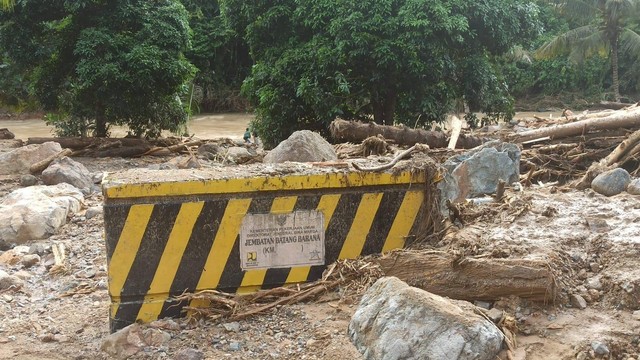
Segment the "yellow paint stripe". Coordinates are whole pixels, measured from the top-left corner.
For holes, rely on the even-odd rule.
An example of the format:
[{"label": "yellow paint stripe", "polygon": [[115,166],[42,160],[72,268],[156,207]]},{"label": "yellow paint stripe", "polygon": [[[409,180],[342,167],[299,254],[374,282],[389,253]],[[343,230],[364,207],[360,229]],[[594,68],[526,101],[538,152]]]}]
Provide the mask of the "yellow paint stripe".
[{"label": "yellow paint stripe", "polygon": [[[237,291],[239,294],[250,293],[254,292],[260,289],[264,281],[266,275],[267,269],[259,269],[255,270],[250,270],[246,271],[240,286]],[[289,213],[293,211],[298,197],[296,196],[288,196],[286,197],[278,197],[273,200],[270,212],[273,213]]]},{"label": "yellow paint stripe", "polygon": [[105,199],[128,198],[141,198],[161,196],[172,196],[206,194],[225,194],[261,191],[279,191],[290,190],[325,189],[351,187],[425,183],[425,171],[417,172],[403,172],[398,174],[380,173],[360,173],[356,172],[315,175],[293,175],[278,177],[260,177],[240,179],[225,179],[194,181],[177,181],[142,183],[125,183],[132,180],[120,180],[116,178],[106,180],[103,186]]},{"label": "yellow paint stripe", "polygon": [[204,202],[193,202],[182,204],[174,224],[148,292],[139,312],[137,319],[145,322],[149,322],[157,319],[161,311],[165,301],[168,297],[170,289],[190,238],[196,221],[204,205]]},{"label": "yellow paint stripe", "polygon": [[339,259],[354,258],[360,255],[375,216],[383,196],[383,193],[368,193],[363,195],[354,219],[339,256]]},{"label": "yellow paint stripe", "polygon": [[[337,194],[330,195],[323,195],[318,203],[317,210],[322,212],[324,216],[324,231],[326,232],[327,228],[340,199],[341,195]],[[286,283],[290,283],[303,282],[307,280],[311,267],[307,266],[297,267],[292,268],[286,280]]]},{"label": "yellow paint stripe", "polygon": [[398,248],[404,247],[406,238],[409,234],[414,223],[417,215],[424,199],[424,191],[407,191],[392,225],[382,250],[382,252],[386,252]]},{"label": "yellow paint stripe", "polygon": [[108,276],[109,290],[112,300],[112,319],[116,316],[118,304],[120,303],[120,298],[121,292],[128,275],[139,249],[141,242],[154,207],[152,204],[140,204],[131,206],[119,239],[108,266],[109,272]]},{"label": "yellow paint stripe", "polygon": [[[252,199],[231,199],[226,207],[222,222],[219,227],[196,288],[197,290],[210,289],[214,289],[217,287],[240,229],[243,218],[247,212]],[[209,305],[205,302],[197,299],[192,301],[190,305],[194,307],[201,307]]]}]

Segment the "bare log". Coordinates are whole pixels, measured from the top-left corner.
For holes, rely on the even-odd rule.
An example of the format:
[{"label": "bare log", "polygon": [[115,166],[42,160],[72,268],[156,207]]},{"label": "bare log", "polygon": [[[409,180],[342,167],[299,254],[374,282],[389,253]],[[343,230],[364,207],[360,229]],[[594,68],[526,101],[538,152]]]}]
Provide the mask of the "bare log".
[{"label": "bare log", "polygon": [[552,301],[555,296],[555,284],[553,275],[546,262],[537,260],[515,259],[487,259],[465,258],[458,262],[453,255],[442,252],[399,251],[385,255],[377,260],[386,276],[395,276],[411,285],[439,295],[462,300],[495,300],[512,295],[535,301]]},{"label": "bare log", "polygon": [[[335,119],[330,126],[331,133],[334,140],[340,142],[352,142],[356,143],[361,142],[372,136],[381,135],[388,141],[394,142],[399,145],[412,146],[418,143],[425,144],[432,148],[446,148],[448,144],[448,139],[445,133],[438,131],[429,131],[422,129],[412,129],[405,126],[392,126],[380,125],[373,123],[365,123]],[[461,134],[456,144],[456,148],[462,148],[467,149],[476,147],[487,141],[494,140],[473,136]]]},{"label": "bare log", "polygon": [[72,154],[72,149],[64,149],[58,153],[36,163],[30,166],[30,174],[38,174],[45,170],[54,160],[59,159],[65,156],[68,156]]},{"label": "bare log", "polygon": [[28,138],[27,144],[41,144],[47,142],[57,142],[64,148],[69,148],[73,150],[79,150],[91,146],[105,146],[107,147],[113,143],[117,143],[123,146],[138,146],[150,143],[146,139],[134,138],[100,138],[78,137],[35,137],[31,138]]},{"label": "bare log", "polygon": [[617,110],[623,109],[631,106],[635,104],[631,103],[624,103],[605,101],[601,101],[599,105],[603,108]]},{"label": "bare log", "polygon": [[613,113],[607,117],[589,119],[566,124],[536,129],[522,132],[511,136],[511,140],[519,142],[524,142],[547,137],[551,140],[573,136],[583,135],[593,131],[626,128],[636,128],[640,127],[640,108],[635,107],[629,110],[621,110]]}]

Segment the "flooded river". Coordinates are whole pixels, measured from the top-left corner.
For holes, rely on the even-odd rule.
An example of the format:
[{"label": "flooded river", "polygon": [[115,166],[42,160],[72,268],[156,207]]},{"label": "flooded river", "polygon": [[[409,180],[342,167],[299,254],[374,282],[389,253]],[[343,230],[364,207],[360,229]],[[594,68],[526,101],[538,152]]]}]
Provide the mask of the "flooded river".
[{"label": "flooded river", "polygon": [[[229,114],[208,114],[196,116],[188,122],[188,134],[194,134],[199,138],[208,139],[226,137],[234,139],[241,139],[250,121],[254,118],[253,114],[241,113],[233,113]],[[28,119],[26,120],[0,120],[0,128],[7,128],[15,134],[16,138],[25,140],[31,137],[47,137],[54,136],[53,128],[49,126],[41,119]],[[112,127],[110,130],[112,137],[121,137],[127,134],[127,127]]]}]

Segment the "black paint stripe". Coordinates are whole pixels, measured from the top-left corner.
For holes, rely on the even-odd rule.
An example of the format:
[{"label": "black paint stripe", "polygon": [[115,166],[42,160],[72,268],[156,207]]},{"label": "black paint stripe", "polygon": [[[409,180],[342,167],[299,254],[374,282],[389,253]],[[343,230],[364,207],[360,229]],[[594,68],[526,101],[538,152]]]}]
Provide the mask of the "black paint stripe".
[{"label": "black paint stripe", "polygon": [[149,222],[142,238],[140,246],[127,276],[121,293],[122,303],[119,307],[116,316],[119,319],[131,319],[132,322],[136,320],[142,302],[137,300],[135,304],[131,303],[132,299],[146,294],[156,273],[159,263],[182,203],[170,203],[168,204],[158,204],[154,206]]},{"label": "black paint stripe", "polygon": [[128,216],[131,205],[109,205],[104,207],[105,242],[107,255],[107,261],[109,262],[117,245]]},{"label": "black paint stripe", "polygon": [[[235,293],[241,284],[245,273],[240,266],[239,241],[239,234],[236,238],[227,262],[222,274],[218,287],[219,290],[232,293]],[[253,198],[246,214],[269,213],[273,202],[274,198]]]},{"label": "black paint stripe", "polygon": [[[413,224],[408,236],[405,240],[404,248],[416,242],[418,235],[423,233],[427,230],[425,220],[427,209],[427,205],[426,201],[422,201],[420,207],[416,216]],[[429,233],[424,235],[430,235]]]},{"label": "black paint stripe", "polygon": [[314,281],[320,279],[324,270],[326,269],[327,265],[331,264],[337,260],[350,229],[353,223],[359,205],[362,199],[362,194],[358,193],[348,193],[342,195],[330,220],[325,235],[325,265],[312,266],[306,281]]},{"label": "black paint stripe", "polygon": [[389,191],[384,193],[370,229],[368,233],[362,250],[361,255],[367,255],[381,252],[387,237],[395,219],[404,198],[405,192],[403,191]]},{"label": "black paint stripe", "polygon": [[[262,289],[270,289],[282,286],[284,285],[292,268],[273,268],[271,269],[267,269],[264,281],[263,282]],[[320,201],[321,196],[315,195],[310,196],[299,196],[294,207],[294,211],[305,210],[312,210],[316,209]]]},{"label": "black paint stripe", "polygon": [[[170,289],[170,296],[180,295],[185,291],[194,292],[200,279],[209,254],[213,245],[214,240],[224,216],[225,211],[228,204],[228,199],[221,200],[206,201],[196,221],[190,238],[177,270],[176,274]],[[183,306],[187,304],[177,304],[170,301],[166,301],[161,312],[162,316],[179,316]]]}]

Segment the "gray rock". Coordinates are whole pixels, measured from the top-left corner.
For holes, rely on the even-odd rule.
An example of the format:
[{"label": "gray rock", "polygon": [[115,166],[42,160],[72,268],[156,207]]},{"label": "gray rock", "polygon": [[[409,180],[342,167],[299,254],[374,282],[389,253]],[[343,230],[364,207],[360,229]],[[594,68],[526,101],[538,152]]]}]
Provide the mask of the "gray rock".
[{"label": "gray rock", "polygon": [[226,323],[222,325],[225,329],[226,331],[230,332],[234,332],[236,333],[240,331],[240,324],[237,322],[232,322],[230,323]]},{"label": "gray rock", "polygon": [[0,270],[0,290],[5,290],[13,288],[14,289],[20,289],[23,285],[23,281],[19,278],[13,275],[9,275],[9,274],[2,270]]},{"label": "gray rock", "polygon": [[640,310],[637,310],[632,313],[632,318],[636,320],[640,321]]},{"label": "gray rock", "polygon": [[52,186],[36,186],[18,189],[5,196],[0,203],[0,243],[13,243],[20,244],[32,240],[44,239],[56,233],[60,227],[66,223],[68,216],[79,211],[84,198],[83,194],[75,187],[65,183]]},{"label": "gray rock", "polygon": [[26,256],[25,254],[21,260],[21,264],[26,268],[28,268],[32,267],[40,262],[40,256],[36,254],[27,254]]},{"label": "gray rock", "polygon": [[620,168],[616,168],[616,169],[604,172],[599,175],[592,181],[591,186],[592,189],[600,194],[607,196],[613,196],[625,191],[631,180],[630,174],[624,169]]},{"label": "gray rock", "polygon": [[640,179],[633,179],[629,184],[627,188],[627,192],[632,195],[640,195]]},{"label": "gray rock", "polygon": [[298,162],[312,162],[337,161],[337,156],[333,147],[321,136],[314,132],[307,130],[295,131],[288,139],[282,142],[265,156],[264,163],[282,163],[287,161]]},{"label": "gray rock", "polygon": [[501,350],[504,338],[502,334],[494,324],[474,312],[475,307],[467,302],[450,300],[410,286],[394,277],[385,277],[377,281],[364,295],[349,325],[348,331],[351,340],[367,360],[416,359],[461,359],[493,360]]},{"label": "gray rock", "polygon": [[192,156],[179,156],[170,160],[165,163],[154,166],[154,165],[149,166],[150,169],[161,170],[185,169],[200,168],[201,166],[196,157]]},{"label": "gray rock", "polygon": [[221,151],[221,149],[218,145],[211,143],[206,143],[198,147],[197,151],[198,155],[208,160],[213,160],[217,159],[220,155]]},{"label": "gray rock", "polygon": [[250,160],[254,157],[247,148],[243,147],[239,147],[230,147],[226,152],[226,159],[227,159],[237,164],[241,164],[246,162]]},{"label": "gray rock", "polygon": [[28,253],[31,254],[36,254],[41,256],[50,251],[50,246],[42,243],[35,243],[30,245]]},{"label": "gray rock", "polygon": [[0,139],[4,139],[2,140],[9,139],[14,139],[15,137],[15,135],[10,131],[6,128],[1,128],[0,131]]},{"label": "gray rock", "polygon": [[589,278],[586,283],[586,287],[589,289],[602,290],[603,287],[601,281],[599,277],[591,277],[593,278]]},{"label": "gray rock", "polygon": [[187,348],[189,349],[182,349],[175,353],[173,359],[176,360],[202,360],[204,359],[204,355],[202,351],[195,349],[191,348]]},{"label": "gray rock", "polygon": [[58,143],[54,142],[47,142],[42,144],[34,144],[21,147],[7,153],[0,154],[0,175],[21,174],[29,174],[29,170],[30,166],[43,159],[59,153],[62,149]]},{"label": "gray rock", "polygon": [[85,215],[86,219],[90,219],[103,214],[103,207],[101,206],[94,206],[89,208],[88,208],[85,213]]},{"label": "gray rock", "polygon": [[452,203],[461,202],[469,198],[495,193],[499,180],[503,180],[508,184],[519,181],[519,172],[521,152],[517,145],[498,141],[491,141],[481,146],[459,155],[451,157],[443,164],[445,171],[444,181],[440,182],[438,186],[442,199],[442,211],[446,212],[446,200],[450,200]]},{"label": "gray rock", "polygon": [[587,304],[584,298],[581,296],[577,294],[572,294],[570,298],[570,301],[573,307],[575,307],[581,309],[581,310],[586,308],[587,306]]},{"label": "gray rock", "polygon": [[38,184],[39,179],[35,176],[30,174],[27,174],[20,177],[20,186],[25,187],[33,186]]},{"label": "gray rock", "polygon": [[56,160],[46,169],[42,172],[42,179],[45,184],[50,185],[54,185],[62,183],[70,184],[81,190],[85,194],[90,193],[94,183],[92,175],[84,165],[75,161],[68,157],[63,157],[63,158]]},{"label": "gray rock", "polygon": [[238,342],[231,342],[229,345],[229,350],[232,351],[239,351],[241,349],[242,345]]},{"label": "gray rock", "polygon": [[492,308],[487,312],[487,316],[495,323],[497,324],[502,318],[504,314],[504,312],[503,311],[496,308]]},{"label": "gray rock", "polygon": [[100,349],[113,357],[120,359],[125,359],[137,353],[146,346],[142,332],[139,324],[135,323],[105,337]]},{"label": "gray rock", "polygon": [[608,348],[604,343],[598,341],[594,341],[591,343],[591,347],[595,353],[596,354],[602,356],[608,355],[610,352]]},{"label": "gray rock", "polygon": [[148,328],[143,330],[143,338],[145,342],[149,346],[156,347],[160,347],[164,345],[172,339],[170,334],[162,330],[153,328]]}]

